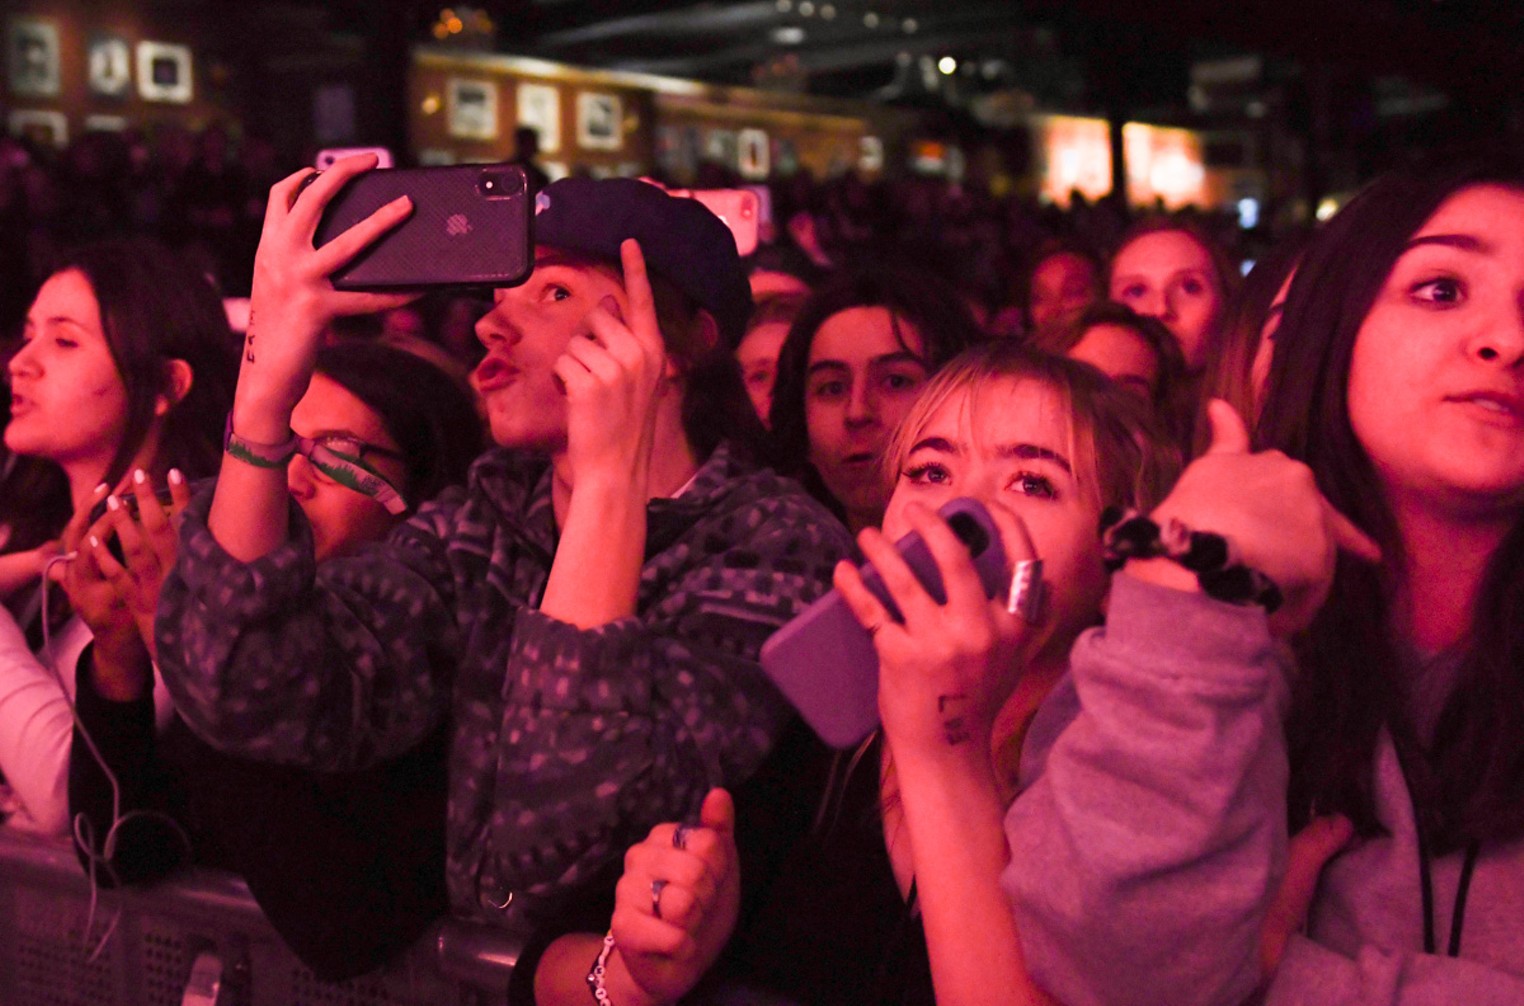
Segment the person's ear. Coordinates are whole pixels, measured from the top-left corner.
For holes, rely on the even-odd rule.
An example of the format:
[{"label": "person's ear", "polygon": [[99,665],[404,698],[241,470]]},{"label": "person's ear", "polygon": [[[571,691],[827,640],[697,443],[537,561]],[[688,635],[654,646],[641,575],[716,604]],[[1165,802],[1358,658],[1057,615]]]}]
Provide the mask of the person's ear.
[{"label": "person's ear", "polygon": [[680,359],[669,353],[667,359],[665,377],[669,380],[678,380],[694,362],[706,358],[720,343],[720,335],[717,321],[711,313],[704,309],[700,309],[695,313],[691,331],[691,340],[686,348],[690,350],[689,359]]},{"label": "person's ear", "polygon": [[171,359],[166,368],[165,390],[155,397],[154,414],[159,417],[166,415],[172,408],[185,398],[191,389],[194,378],[193,370],[187,361],[179,359]]}]

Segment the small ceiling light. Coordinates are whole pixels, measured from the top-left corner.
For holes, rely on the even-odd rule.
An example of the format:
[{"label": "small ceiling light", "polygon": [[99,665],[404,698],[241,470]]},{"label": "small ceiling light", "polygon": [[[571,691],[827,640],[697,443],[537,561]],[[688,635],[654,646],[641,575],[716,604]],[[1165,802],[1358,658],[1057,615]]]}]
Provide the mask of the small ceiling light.
[{"label": "small ceiling light", "polygon": [[938,62],[938,69],[944,75],[951,75],[956,72],[958,65],[957,60],[951,56],[944,56]]},{"label": "small ceiling light", "polygon": [[776,9],[781,13],[789,13],[792,9],[793,5],[792,0],[777,0],[776,5]]},{"label": "small ceiling light", "polygon": [[802,0],[798,5],[798,11],[801,16],[808,17],[813,16],[815,12],[815,7],[812,0]]},{"label": "small ceiling light", "polygon": [[797,45],[803,42],[806,36],[804,30],[797,26],[783,26],[772,29],[771,37],[774,42],[781,45]]},{"label": "small ceiling light", "polygon": [[879,23],[879,16],[876,12],[871,11],[864,13],[863,20],[864,26],[870,29],[876,28]]},{"label": "small ceiling light", "polygon": [[835,6],[829,3],[821,5],[820,12],[821,17],[825,20],[833,20],[836,16],[837,12]]},{"label": "small ceiling light", "polygon": [[901,25],[903,31],[907,34],[914,34],[919,28],[918,22],[913,18],[905,18]]}]

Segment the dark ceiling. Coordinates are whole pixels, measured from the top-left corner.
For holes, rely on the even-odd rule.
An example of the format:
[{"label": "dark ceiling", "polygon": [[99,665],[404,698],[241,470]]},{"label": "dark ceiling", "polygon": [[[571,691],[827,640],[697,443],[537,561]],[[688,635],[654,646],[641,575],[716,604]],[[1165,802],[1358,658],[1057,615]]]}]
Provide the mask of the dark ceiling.
[{"label": "dark ceiling", "polygon": [[[1250,53],[1302,66],[1327,66],[1343,75],[1367,78],[1399,75],[1468,103],[1506,98],[1524,84],[1524,3],[1519,0],[1108,0],[735,0],[696,3],[618,0],[465,0],[489,13],[498,25],[497,48],[561,61],[739,84],[755,83],[769,72],[806,80],[810,92],[856,97],[883,96],[903,90],[922,56],[959,58],[966,89],[1017,86],[1043,102],[1093,104],[1122,98],[1136,106],[1181,103],[1192,61]],[[403,2],[419,17],[428,18],[448,3]]]}]

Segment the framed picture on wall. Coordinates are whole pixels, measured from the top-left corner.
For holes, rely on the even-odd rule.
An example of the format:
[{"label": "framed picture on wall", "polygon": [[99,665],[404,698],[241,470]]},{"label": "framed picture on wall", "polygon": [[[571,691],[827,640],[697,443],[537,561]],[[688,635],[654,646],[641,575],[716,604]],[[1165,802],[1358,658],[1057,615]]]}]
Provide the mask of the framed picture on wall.
[{"label": "framed picture on wall", "polygon": [[144,100],[182,104],[190,102],[193,96],[192,57],[189,46],[153,41],[142,41],[136,46],[136,64],[139,94]]},{"label": "framed picture on wall", "polygon": [[451,77],[447,83],[447,122],[449,136],[462,139],[491,140],[498,136],[497,84],[492,80]]},{"label": "framed picture on wall", "polygon": [[131,54],[128,42],[120,36],[102,32],[91,33],[87,45],[88,88],[92,95],[113,98],[125,98],[131,89]]},{"label": "framed picture on wall", "polygon": [[622,129],[622,104],[619,95],[602,92],[583,92],[578,94],[577,107],[577,141],[579,146],[586,149],[603,150],[618,150],[623,146]]},{"label": "framed picture on wall", "polygon": [[882,170],[884,163],[884,148],[881,138],[873,135],[860,136],[858,166],[859,170],[869,173],[874,173]]},{"label": "framed picture on wall", "polygon": [[50,146],[60,150],[68,145],[68,129],[67,120],[63,113],[50,110],[14,110],[9,113],[7,124],[9,133],[13,136],[27,139],[41,146]]},{"label": "framed picture on wall", "polygon": [[519,127],[529,127],[536,130],[539,140],[539,151],[543,154],[553,154],[560,151],[561,143],[559,90],[555,86],[533,83],[520,83],[516,90],[516,119]]},{"label": "framed picture on wall", "polygon": [[6,60],[9,71],[9,91],[16,96],[30,96],[49,97],[58,95],[60,88],[60,64],[58,27],[55,20],[35,17],[13,16],[8,20]]},{"label": "framed picture on wall", "polygon": [[764,181],[771,171],[770,159],[770,141],[767,133],[760,129],[749,128],[740,130],[737,140],[737,169],[743,178],[750,181]]}]

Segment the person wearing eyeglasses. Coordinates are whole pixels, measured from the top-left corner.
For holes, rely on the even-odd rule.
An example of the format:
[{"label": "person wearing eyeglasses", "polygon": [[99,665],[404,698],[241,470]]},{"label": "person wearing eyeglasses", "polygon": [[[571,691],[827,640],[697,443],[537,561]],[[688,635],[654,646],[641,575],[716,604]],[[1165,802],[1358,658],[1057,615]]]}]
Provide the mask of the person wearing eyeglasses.
[{"label": "person wearing eyeglasses", "polygon": [[[178,717],[159,735],[154,734],[151,697],[92,664],[78,692],[79,715],[93,745],[75,737],[69,767],[69,812],[84,819],[77,835],[82,862],[105,864],[94,872],[107,885],[157,880],[188,860],[241,874],[270,923],[317,976],[337,981],[368,971],[411,942],[446,908],[444,885],[445,738],[442,731],[401,757],[360,772],[322,774],[226,756],[194,735]],[[350,554],[385,536],[422,502],[465,480],[468,467],[480,451],[484,433],[471,396],[443,371],[403,350],[375,343],[347,342],[318,351],[312,381],[291,415],[300,444],[286,471],[289,492],[311,526],[316,562]],[[159,584],[177,554],[174,517],[191,495],[182,483],[168,514],[147,506],[153,485],[138,487],[141,522],[118,523],[126,564],[114,581],[121,604],[81,608],[88,622],[142,613],[137,629],[151,647]],[[115,808],[112,775],[121,791],[120,808]],[[105,836],[122,820],[109,847]]]}]

